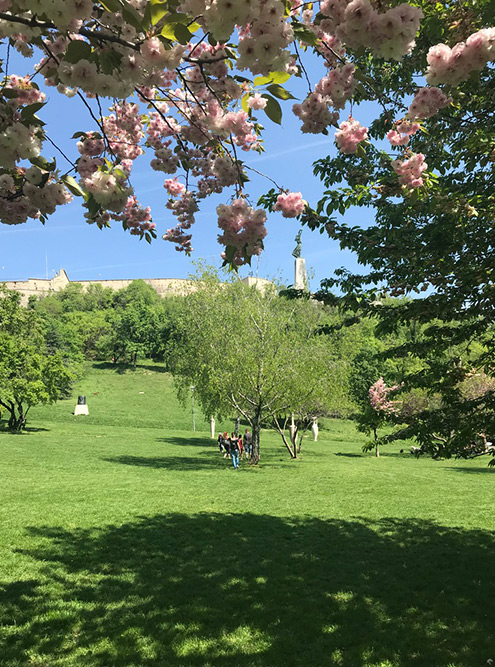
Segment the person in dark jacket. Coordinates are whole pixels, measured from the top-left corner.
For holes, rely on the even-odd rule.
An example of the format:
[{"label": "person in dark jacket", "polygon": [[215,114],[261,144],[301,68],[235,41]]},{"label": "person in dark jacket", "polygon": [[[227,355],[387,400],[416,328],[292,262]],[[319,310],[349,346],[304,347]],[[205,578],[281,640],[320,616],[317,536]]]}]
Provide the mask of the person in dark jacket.
[{"label": "person in dark jacket", "polygon": [[238,437],[233,432],[230,439],[230,454],[232,461],[234,469],[238,471],[239,465],[239,454]]}]

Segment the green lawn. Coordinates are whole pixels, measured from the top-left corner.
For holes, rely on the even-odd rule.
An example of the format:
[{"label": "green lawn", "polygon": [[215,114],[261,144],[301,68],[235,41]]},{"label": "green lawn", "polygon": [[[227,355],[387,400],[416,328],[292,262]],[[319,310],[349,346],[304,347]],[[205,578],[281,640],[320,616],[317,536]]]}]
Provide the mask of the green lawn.
[{"label": "green lawn", "polygon": [[495,541],[494,522],[495,470],[485,460],[436,462],[391,450],[379,459],[361,453],[362,438],[349,422],[331,422],[316,445],[307,441],[302,460],[290,461],[275,434],[263,434],[261,465],[257,470],[245,465],[236,473],[218,453],[204,420],[196,419],[200,431],[192,434],[190,405],[185,411],[174,398],[169,377],[151,365],[126,374],[94,366],[74,392],[87,394],[90,417],[72,417],[74,399],[31,411],[28,432],[19,436],[0,431],[0,666],[76,666],[269,666],[429,666],[481,667],[495,657]]}]

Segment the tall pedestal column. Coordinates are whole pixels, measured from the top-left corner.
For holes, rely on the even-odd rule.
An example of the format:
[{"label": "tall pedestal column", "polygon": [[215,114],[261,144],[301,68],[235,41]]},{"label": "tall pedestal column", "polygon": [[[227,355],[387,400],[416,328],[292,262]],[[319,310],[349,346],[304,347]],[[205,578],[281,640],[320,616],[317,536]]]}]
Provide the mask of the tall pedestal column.
[{"label": "tall pedestal column", "polygon": [[306,270],[305,259],[300,257],[295,259],[294,288],[300,290],[308,290],[307,279],[307,275]]}]

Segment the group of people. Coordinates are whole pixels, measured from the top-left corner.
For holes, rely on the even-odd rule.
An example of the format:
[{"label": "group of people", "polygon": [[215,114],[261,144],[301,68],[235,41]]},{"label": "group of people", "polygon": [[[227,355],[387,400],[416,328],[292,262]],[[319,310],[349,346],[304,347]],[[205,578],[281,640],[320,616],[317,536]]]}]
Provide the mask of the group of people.
[{"label": "group of people", "polygon": [[231,457],[232,463],[235,470],[238,470],[240,461],[246,456],[246,458],[250,458],[252,453],[252,434],[249,429],[246,429],[244,436],[235,432],[234,432],[229,436],[228,432],[219,433],[218,438],[218,444],[220,453],[223,453],[224,458]]}]

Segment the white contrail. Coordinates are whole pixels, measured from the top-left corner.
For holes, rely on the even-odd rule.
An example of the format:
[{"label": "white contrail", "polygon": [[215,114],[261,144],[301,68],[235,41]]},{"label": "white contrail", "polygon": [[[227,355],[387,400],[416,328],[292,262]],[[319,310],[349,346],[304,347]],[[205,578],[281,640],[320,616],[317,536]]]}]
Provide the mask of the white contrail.
[{"label": "white contrail", "polygon": [[64,226],[58,227],[50,226],[49,222],[46,226],[34,227],[25,227],[23,223],[19,223],[21,224],[13,226],[9,225],[10,229],[2,230],[0,231],[0,235],[10,234],[29,233],[46,233],[55,231],[57,232],[77,229],[74,225],[70,226]]},{"label": "white contrail", "polygon": [[254,159],[250,161],[250,164],[277,158],[290,154],[313,148],[319,147],[325,145],[329,145],[329,149],[332,145],[331,141],[328,137],[324,140],[320,141],[310,144],[307,144],[298,146],[274,153],[265,153]]}]

